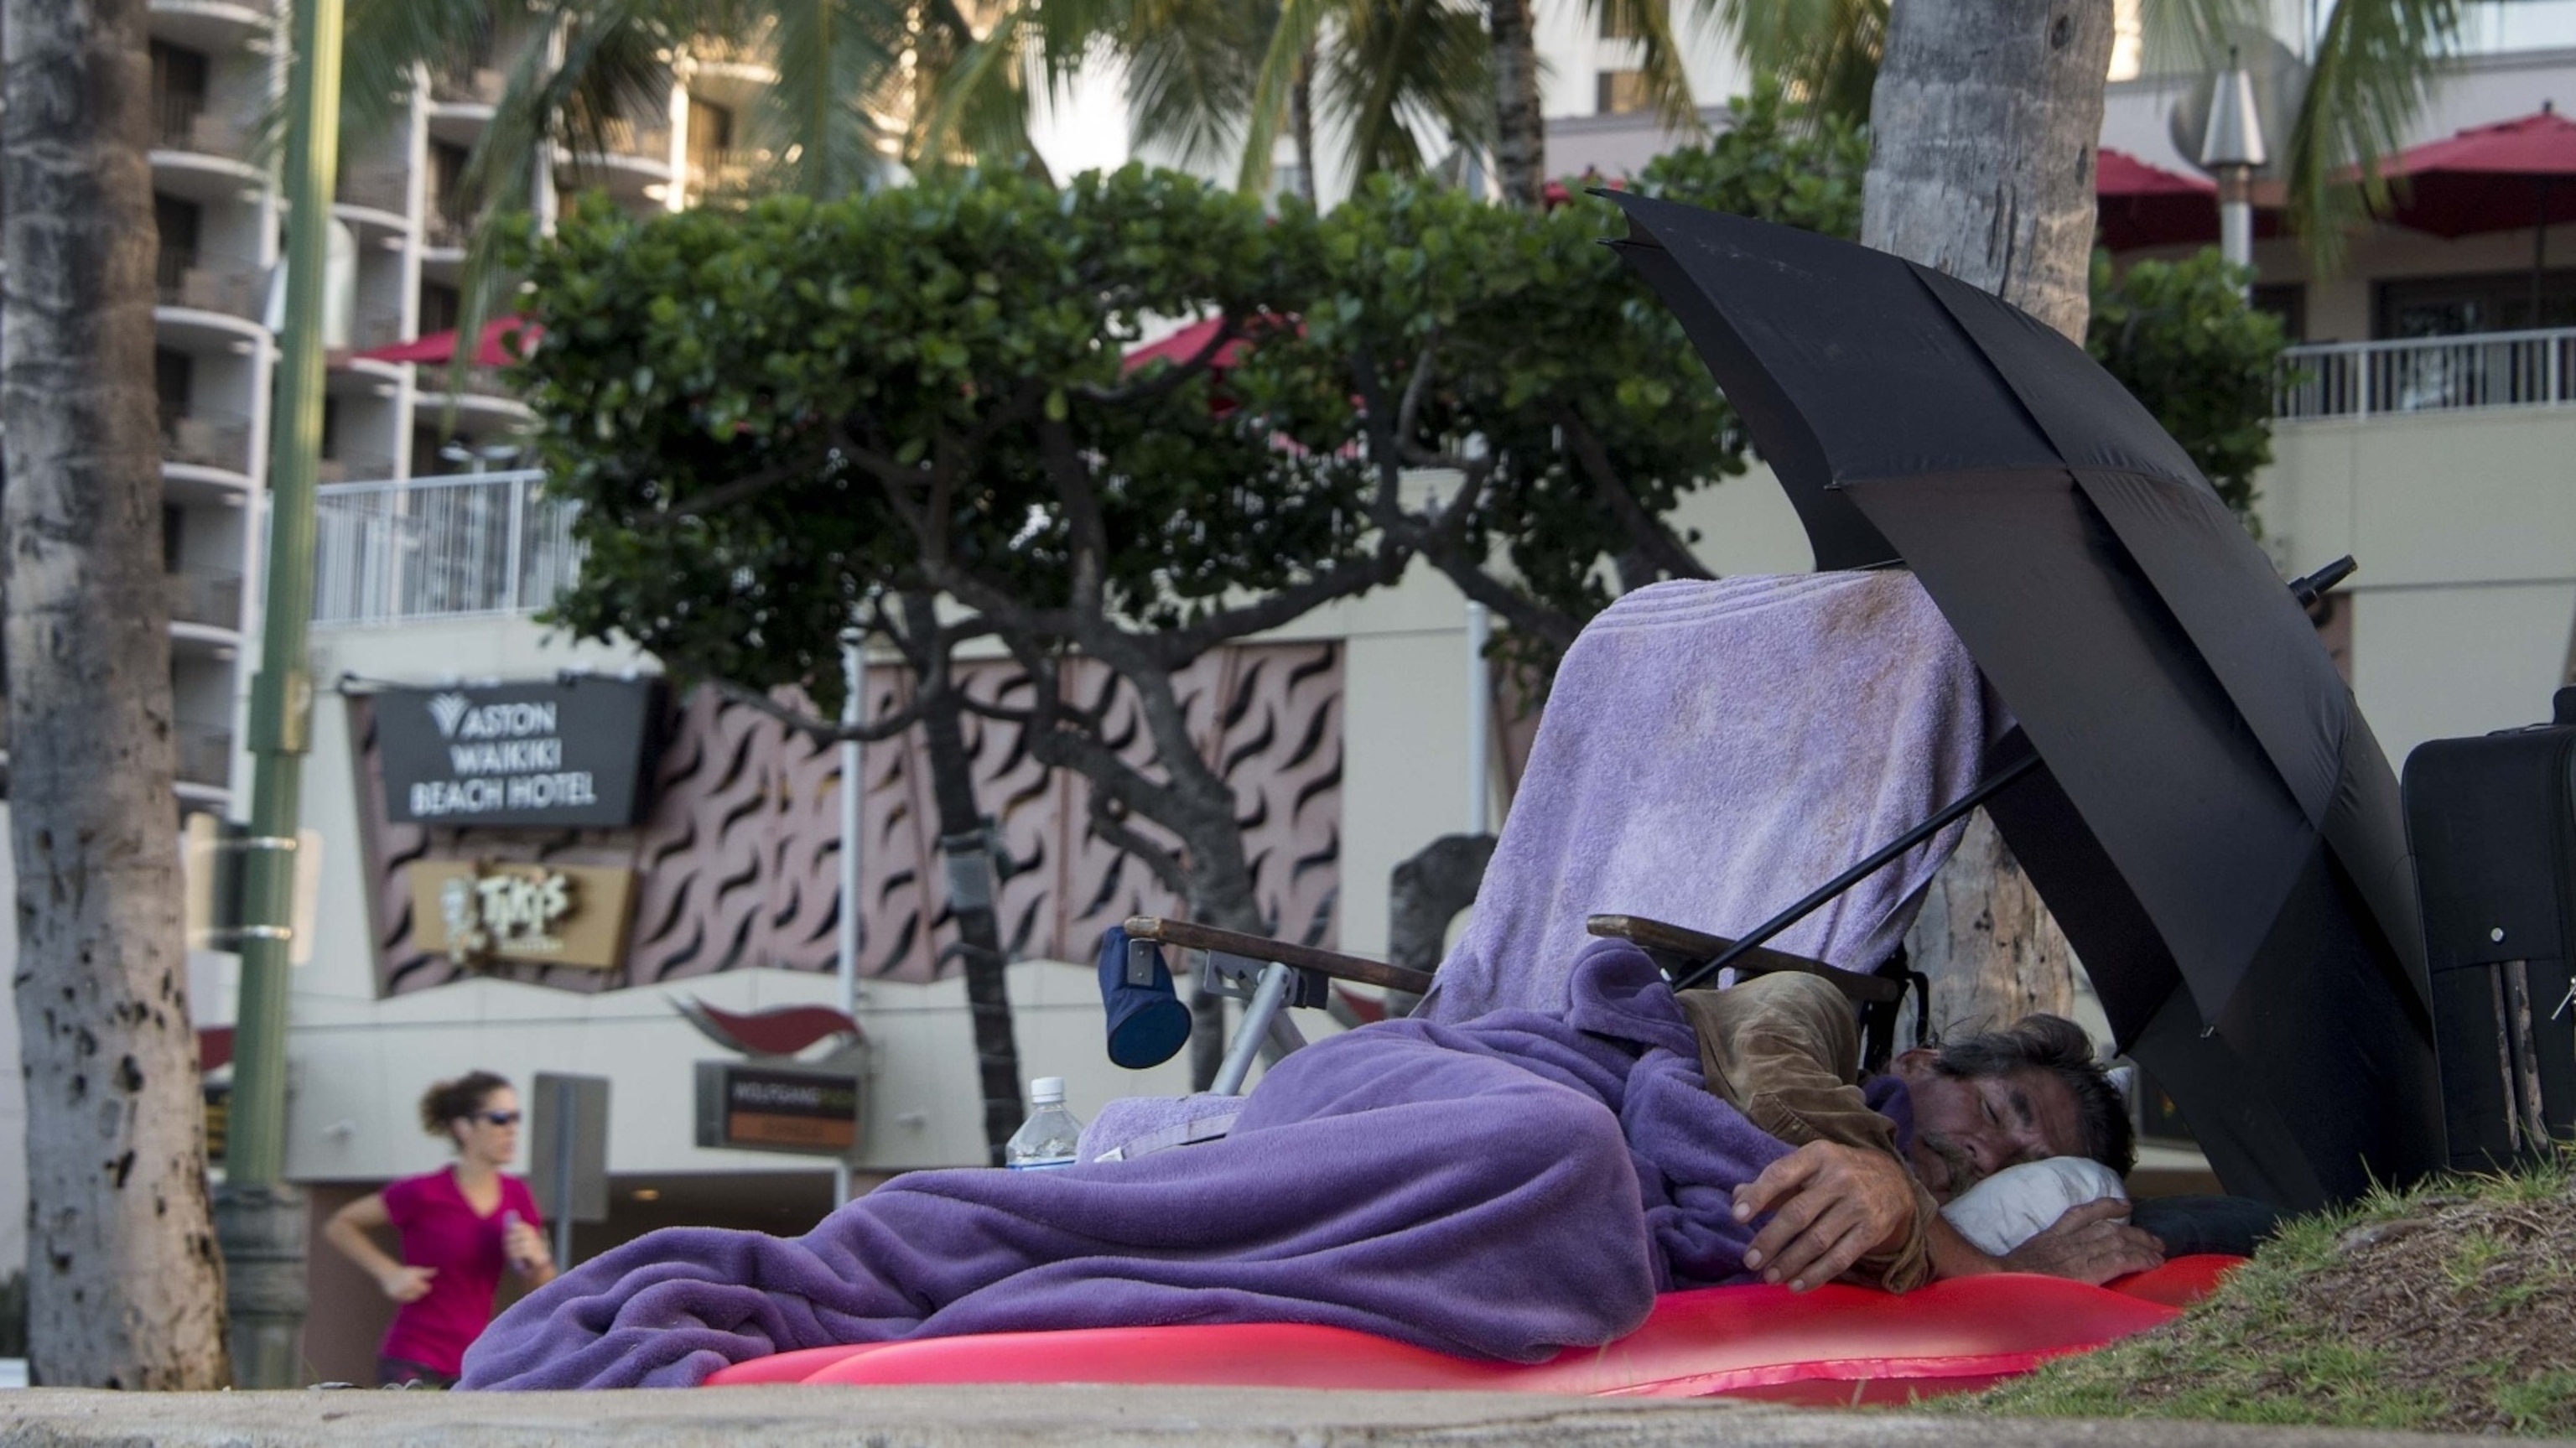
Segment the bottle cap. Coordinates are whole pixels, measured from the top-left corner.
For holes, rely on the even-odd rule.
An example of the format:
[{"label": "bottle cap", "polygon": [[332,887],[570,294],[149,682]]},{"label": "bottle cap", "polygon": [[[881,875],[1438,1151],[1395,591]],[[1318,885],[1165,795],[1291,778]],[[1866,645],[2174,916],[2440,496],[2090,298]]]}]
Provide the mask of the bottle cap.
[{"label": "bottle cap", "polygon": [[1035,1106],[1057,1105],[1062,1103],[1065,1095],[1063,1077],[1043,1077],[1033,1079],[1030,1086],[1032,1102]]}]

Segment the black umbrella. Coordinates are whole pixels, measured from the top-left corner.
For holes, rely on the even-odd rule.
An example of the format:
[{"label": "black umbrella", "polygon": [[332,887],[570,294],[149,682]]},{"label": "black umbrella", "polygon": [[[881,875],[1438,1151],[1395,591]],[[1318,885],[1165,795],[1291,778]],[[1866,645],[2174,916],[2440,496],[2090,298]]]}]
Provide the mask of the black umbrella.
[{"label": "black umbrella", "polygon": [[1904,260],[1828,238],[1671,203],[1619,194],[1633,229],[1617,246],[1675,312],[1802,516],[1822,569],[1902,564],[1918,575],[2042,761],[1986,805],[2080,955],[2121,1041],[2172,1095],[2228,1189],[2302,1210],[2438,1166],[2442,1142],[2421,942],[2394,775],[2292,593],[2181,449],[2116,381],[2056,331],[1987,294]]}]

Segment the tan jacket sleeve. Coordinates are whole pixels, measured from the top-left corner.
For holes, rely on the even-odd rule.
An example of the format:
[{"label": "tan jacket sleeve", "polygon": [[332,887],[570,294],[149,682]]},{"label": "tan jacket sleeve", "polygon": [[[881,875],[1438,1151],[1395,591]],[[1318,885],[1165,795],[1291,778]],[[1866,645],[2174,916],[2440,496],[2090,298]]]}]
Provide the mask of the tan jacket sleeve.
[{"label": "tan jacket sleeve", "polygon": [[[1724,991],[1688,990],[1676,995],[1697,1037],[1704,1076],[1710,1091],[1737,1108],[1760,1130],[1795,1147],[1820,1140],[1885,1152],[1902,1162],[1892,1122],[1869,1107],[1859,1086],[1861,1042],[1854,1008],[1830,982],[1812,975],[1780,971],[1752,978]],[[1936,1206],[1918,1181],[1915,1220],[1905,1242],[1894,1252],[1865,1258],[1851,1275],[1901,1293],[1930,1280],[1931,1266],[1925,1233]]]}]

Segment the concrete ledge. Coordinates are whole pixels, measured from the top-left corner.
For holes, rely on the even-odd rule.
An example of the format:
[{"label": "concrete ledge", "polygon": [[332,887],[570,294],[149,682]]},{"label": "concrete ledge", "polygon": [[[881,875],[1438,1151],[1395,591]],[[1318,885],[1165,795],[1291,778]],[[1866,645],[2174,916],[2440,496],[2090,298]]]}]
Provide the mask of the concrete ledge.
[{"label": "concrete ledge", "polygon": [[157,1395],[35,1389],[0,1397],[0,1448],[410,1448],[430,1444],[531,1448],[971,1448],[1457,1448],[1480,1444],[1586,1448],[1681,1448],[1685,1445],[1759,1445],[1768,1448],[2030,1448],[2072,1443],[2104,1448],[2348,1448],[2434,1444],[2455,1441],[2424,1435],[2159,1423],[2014,1420],[1792,1409],[1714,1401],[1588,1399],[1499,1394],[1368,1393],[1205,1388],[992,1386],[920,1388],[754,1388],[609,1394],[452,1394],[369,1390]]}]

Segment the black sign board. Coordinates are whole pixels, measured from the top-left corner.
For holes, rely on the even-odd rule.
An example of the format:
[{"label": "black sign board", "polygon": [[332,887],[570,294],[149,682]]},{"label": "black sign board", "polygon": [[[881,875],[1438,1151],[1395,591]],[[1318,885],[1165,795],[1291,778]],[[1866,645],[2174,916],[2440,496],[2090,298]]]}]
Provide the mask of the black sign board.
[{"label": "black sign board", "polygon": [[388,817],[396,822],[457,827],[619,827],[637,823],[646,804],[643,787],[656,730],[658,681],[587,678],[442,689],[390,688],[373,698]]},{"label": "black sign board", "polygon": [[853,1072],[743,1065],[724,1061],[701,1061],[696,1066],[697,1145],[836,1156],[846,1155],[858,1143],[859,1081]]}]

